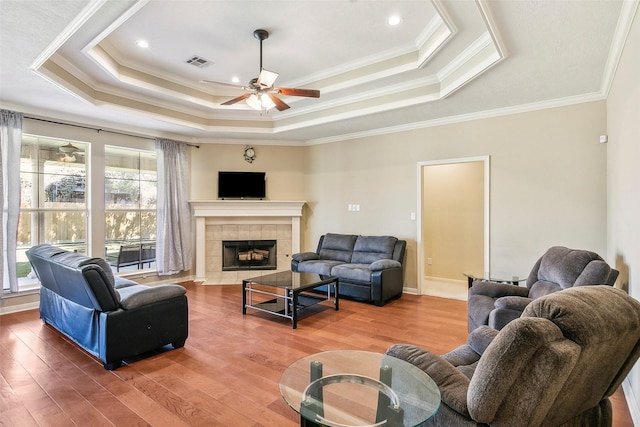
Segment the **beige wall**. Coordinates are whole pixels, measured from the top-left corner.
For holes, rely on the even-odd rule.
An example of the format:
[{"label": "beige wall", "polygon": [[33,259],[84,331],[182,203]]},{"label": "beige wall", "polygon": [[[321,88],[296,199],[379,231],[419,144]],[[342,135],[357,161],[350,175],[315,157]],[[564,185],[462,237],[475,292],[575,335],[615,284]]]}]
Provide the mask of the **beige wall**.
[{"label": "beige wall", "polygon": [[[607,104],[608,162],[608,261],[614,264],[621,271],[617,285],[625,289],[636,299],[640,299],[640,18],[637,11],[635,19],[614,78],[613,84],[609,94]],[[636,365],[625,384],[625,393],[635,424],[640,424],[640,367]]]},{"label": "beige wall", "polygon": [[199,149],[191,151],[191,200],[217,200],[217,177],[218,171],[237,171],[266,172],[267,182],[267,198],[271,200],[279,200],[302,201],[306,199],[305,182],[305,172],[306,166],[304,153],[305,147],[277,146],[255,146],[256,157],[252,164],[244,160],[244,145],[201,144]]},{"label": "beige wall", "polygon": [[[417,289],[417,224],[410,219],[410,214],[417,211],[417,162],[472,157],[489,155],[491,159],[490,182],[490,267],[492,275],[526,277],[535,262],[549,246],[558,245],[592,250],[602,254],[606,253],[606,145],[599,144],[599,137],[606,130],[606,110],[604,101],[600,101],[460,123],[336,143],[312,146],[307,149],[308,179],[307,198],[310,208],[303,246],[308,250],[314,249],[320,235],[327,232],[371,234],[389,234],[408,240],[405,287]],[[360,211],[347,211],[348,204],[361,205]]]},{"label": "beige wall", "polygon": [[423,167],[423,200],[422,219],[424,254],[424,276],[458,280],[465,280],[462,272],[480,277],[484,275],[484,162],[466,162],[458,163],[430,165]]}]

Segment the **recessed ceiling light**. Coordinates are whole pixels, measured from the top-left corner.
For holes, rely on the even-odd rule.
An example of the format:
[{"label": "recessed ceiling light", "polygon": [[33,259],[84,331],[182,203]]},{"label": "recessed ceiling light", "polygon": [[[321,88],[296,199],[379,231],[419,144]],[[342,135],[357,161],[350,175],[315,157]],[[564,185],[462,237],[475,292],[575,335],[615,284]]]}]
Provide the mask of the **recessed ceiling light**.
[{"label": "recessed ceiling light", "polygon": [[391,15],[387,20],[387,24],[391,26],[395,26],[399,25],[402,21],[402,17],[398,15]]},{"label": "recessed ceiling light", "polygon": [[145,40],[138,40],[135,43],[138,47],[143,48],[147,48],[149,47],[149,43]]},{"label": "recessed ceiling light", "polygon": [[239,83],[240,81],[239,77],[235,76],[234,77],[233,76],[231,80],[232,82],[233,83]]}]

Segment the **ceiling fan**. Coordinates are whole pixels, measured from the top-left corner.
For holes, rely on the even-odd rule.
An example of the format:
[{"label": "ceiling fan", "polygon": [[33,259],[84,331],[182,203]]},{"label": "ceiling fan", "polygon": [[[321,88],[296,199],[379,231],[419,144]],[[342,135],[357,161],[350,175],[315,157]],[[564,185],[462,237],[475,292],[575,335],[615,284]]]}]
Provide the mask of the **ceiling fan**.
[{"label": "ceiling fan", "polygon": [[231,105],[244,100],[252,108],[259,111],[267,110],[274,107],[281,112],[291,107],[276,95],[278,95],[320,98],[320,91],[312,89],[291,88],[277,87],[273,86],[279,74],[268,70],[264,69],[262,65],[262,42],[269,37],[269,32],[263,29],[256,29],[253,34],[260,42],[260,72],[258,77],[251,80],[247,86],[242,86],[206,80],[201,80],[201,83],[210,83],[240,88],[248,92],[221,104],[222,105]]},{"label": "ceiling fan", "polygon": [[68,142],[67,144],[58,147],[58,151],[62,153],[62,154],[59,160],[66,163],[72,163],[76,161],[76,155],[83,156],[84,154],[81,149]]}]

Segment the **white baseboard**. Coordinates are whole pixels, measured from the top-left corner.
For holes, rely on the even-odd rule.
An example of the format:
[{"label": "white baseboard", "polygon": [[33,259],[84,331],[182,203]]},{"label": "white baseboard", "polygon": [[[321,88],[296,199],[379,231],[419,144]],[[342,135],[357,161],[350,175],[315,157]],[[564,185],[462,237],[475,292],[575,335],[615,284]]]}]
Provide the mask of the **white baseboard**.
[{"label": "white baseboard", "polygon": [[468,296],[468,284],[467,280],[459,280],[426,276],[423,278],[422,289],[422,293],[426,295],[466,301]]},{"label": "white baseboard", "polygon": [[28,303],[12,305],[4,306],[0,306],[0,315],[7,314],[36,309],[39,307],[39,301],[34,301]]}]

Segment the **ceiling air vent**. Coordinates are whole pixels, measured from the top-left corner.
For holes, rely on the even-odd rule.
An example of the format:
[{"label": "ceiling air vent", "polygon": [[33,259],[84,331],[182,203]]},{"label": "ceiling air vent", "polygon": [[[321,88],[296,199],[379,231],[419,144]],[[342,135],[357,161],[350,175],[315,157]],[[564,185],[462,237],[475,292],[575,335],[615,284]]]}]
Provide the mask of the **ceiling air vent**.
[{"label": "ceiling air vent", "polygon": [[186,60],[187,63],[195,66],[199,68],[203,68],[209,65],[210,65],[210,61],[198,56],[193,56]]}]

